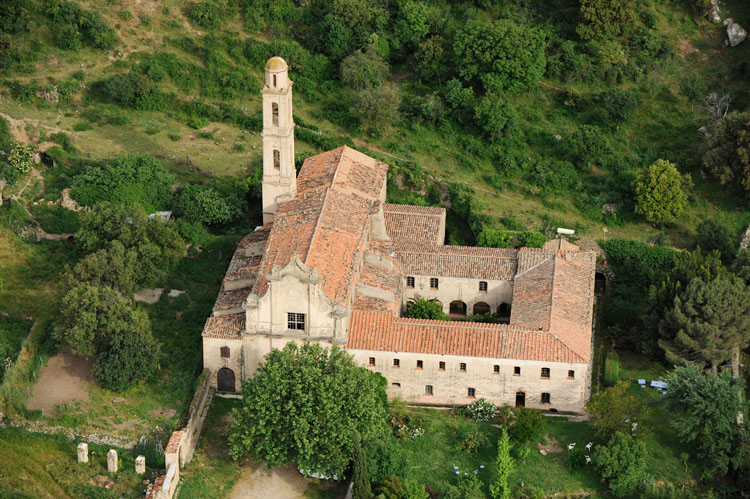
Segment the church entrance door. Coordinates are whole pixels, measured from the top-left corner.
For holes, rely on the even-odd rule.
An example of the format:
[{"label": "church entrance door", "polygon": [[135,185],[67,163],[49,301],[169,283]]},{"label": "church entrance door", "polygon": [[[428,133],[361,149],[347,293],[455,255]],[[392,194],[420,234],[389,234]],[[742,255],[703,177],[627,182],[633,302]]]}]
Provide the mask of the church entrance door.
[{"label": "church entrance door", "polygon": [[518,407],[525,407],[525,392],[517,392],[516,395],[516,399],[515,406]]},{"label": "church entrance door", "polygon": [[234,371],[228,368],[223,368],[218,371],[217,375],[217,379],[218,391],[229,392],[235,392],[235,376]]}]

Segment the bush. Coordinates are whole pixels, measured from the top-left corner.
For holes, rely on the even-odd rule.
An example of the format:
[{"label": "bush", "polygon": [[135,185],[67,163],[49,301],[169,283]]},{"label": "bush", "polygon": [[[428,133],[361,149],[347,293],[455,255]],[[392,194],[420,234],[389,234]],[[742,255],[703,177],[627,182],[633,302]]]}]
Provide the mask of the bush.
[{"label": "bush", "polygon": [[81,205],[91,206],[104,201],[126,205],[139,205],[149,212],[167,208],[172,196],[171,185],[175,183],[174,177],[164,168],[160,162],[151,156],[145,155],[140,156],[131,154],[115,158],[100,166],[91,166],[75,179],[72,196]]},{"label": "bush", "polygon": [[713,218],[703,221],[697,228],[697,245],[701,248],[707,251],[712,251],[716,250],[720,253],[723,263],[728,264],[732,262],[736,253],[735,244],[729,228],[723,221]]},{"label": "bush", "polygon": [[572,471],[576,469],[582,468],[586,463],[586,450],[582,447],[576,447],[567,452],[567,463],[568,469]]},{"label": "bush", "polygon": [[357,92],[355,98],[355,104],[352,113],[358,117],[364,130],[370,133],[377,133],[382,131],[397,121],[399,117],[398,111],[401,100],[397,87],[395,86],[386,86],[365,88]]},{"label": "bush", "polygon": [[29,172],[33,165],[33,158],[31,148],[19,142],[13,142],[10,152],[8,156],[7,163],[0,172],[9,184],[13,185],[21,175]]},{"label": "bush", "polygon": [[496,407],[491,403],[482,397],[466,407],[466,412],[474,421],[481,422],[486,422],[490,420],[495,416]]},{"label": "bush", "polygon": [[412,318],[435,320],[441,320],[446,321],[451,319],[443,311],[442,306],[435,300],[419,299],[407,309],[407,317]]},{"label": "bush", "polygon": [[174,205],[175,214],[184,218],[191,223],[203,223],[209,225],[228,223],[240,214],[241,204],[241,199],[238,195],[230,196],[223,196],[215,189],[211,187],[205,187],[192,184],[185,187],[180,193]]},{"label": "bush", "polygon": [[65,208],[57,205],[37,204],[29,207],[35,219],[41,226],[44,231],[52,234],[71,233],[75,233],[80,226],[77,212]]},{"label": "bush", "polygon": [[515,439],[522,443],[529,442],[533,444],[539,441],[546,431],[546,421],[544,416],[540,410],[522,407],[515,409],[515,424],[512,428]]},{"label": "bush", "polygon": [[606,447],[599,447],[594,458],[596,464],[602,477],[608,480],[610,489],[614,495],[620,497],[633,494],[636,489],[646,476],[646,447],[644,443],[631,436],[618,432],[612,438]]},{"label": "bush", "polygon": [[97,12],[84,10],[76,2],[65,0],[54,0],[47,3],[45,11],[52,25],[52,31],[56,34],[55,39],[59,47],[68,50],[78,50],[84,45],[104,50],[113,50],[116,40],[115,33]]},{"label": "bush", "polygon": [[573,133],[569,141],[569,147],[574,156],[579,162],[579,168],[587,171],[591,169],[591,164],[597,163],[602,164],[603,157],[608,151],[608,146],[605,138],[602,132],[597,126],[585,125],[580,125]]},{"label": "bush", "polygon": [[192,6],[189,13],[189,19],[195,24],[202,27],[211,29],[219,26],[230,17],[236,15],[236,10],[233,9],[227,0],[203,0]]}]

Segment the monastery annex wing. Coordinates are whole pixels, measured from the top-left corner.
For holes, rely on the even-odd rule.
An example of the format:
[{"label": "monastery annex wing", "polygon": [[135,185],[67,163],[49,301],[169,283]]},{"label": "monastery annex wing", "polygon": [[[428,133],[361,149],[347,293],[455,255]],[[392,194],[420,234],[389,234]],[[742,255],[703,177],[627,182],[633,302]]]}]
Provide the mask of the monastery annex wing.
[{"label": "monastery annex wing", "polygon": [[[212,312],[203,330],[204,366],[212,371],[212,382],[219,390],[238,391],[242,380],[252,376],[267,353],[292,341],[313,341],[346,348],[361,365],[378,372],[388,380],[388,395],[424,405],[466,404],[481,396],[496,404],[524,405],[549,410],[582,412],[590,382],[594,293],[595,255],[561,239],[548,242],[543,249],[499,249],[444,245],[446,212],[443,208],[386,204],[387,165],[346,146],[306,159],[298,176],[294,167],[294,127],[292,109],[292,87],[285,60],[275,57],[267,61],[263,100],[263,225],[244,238],[234,254]],[[436,300],[452,320],[440,321],[405,318],[407,308],[420,299]],[[472,315],[493,314],[500,323],[465,322]]]}]

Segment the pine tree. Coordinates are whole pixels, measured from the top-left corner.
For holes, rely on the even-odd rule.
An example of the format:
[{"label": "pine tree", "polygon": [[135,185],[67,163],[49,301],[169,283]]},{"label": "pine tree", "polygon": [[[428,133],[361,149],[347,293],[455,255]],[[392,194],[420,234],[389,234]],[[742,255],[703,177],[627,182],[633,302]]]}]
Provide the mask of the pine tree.
[{"label": "pine tree", "polygon": [[504,426],[502,430],[502,435],[498,443],[498,456],[496,462],[496,471],[498,478],[496,482],[490,485],[490,494],[492,499],[509,499],[511,495],[510,487],[508,483],[509,479],[515,471],[515,463],[510,453],[512,448],[507,430]]},{"label": "pine tree", "polygon": [[353,459],[354,463],[353,476],[353,487],[352,491],[353,499],[371,499],[372,495],[371,486],[367,470],[365,454],[361,446],[361,438],[359,432],[355,431],[353,436],[354,448]]},{"label": "pine tree", "polygon": [[675,331],[676,335],[671,340],[663,339],[659,342],[669,360],[676,364],[685,364],[710,362],[715,375],[721,364],[731,359],[737,351],[750,343],[750,291],[742,280],[729,273],[724,273],[708,281],[698,278],[692,279],[684,290],[675,297],[673,307],[666,311],[664,319],[665,325]]}]

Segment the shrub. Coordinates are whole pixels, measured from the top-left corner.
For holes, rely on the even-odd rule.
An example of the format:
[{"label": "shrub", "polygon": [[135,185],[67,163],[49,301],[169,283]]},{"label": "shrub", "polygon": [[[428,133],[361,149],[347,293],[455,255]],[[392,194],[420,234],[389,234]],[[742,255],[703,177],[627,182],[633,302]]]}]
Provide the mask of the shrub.
[{"label": "shrub", "polygon": [[522,407],[515,409],[515,424],[512,429],[516,440],[523,443],[529,442],[536,443],[543,435],[546,430],[546,421],[544,416],[540,410]]},{"label": "shrub", "polygon": [[481,422],[486,422],[490,420],[494,417],[496,410],[495,406],[484,398],[480,398],[466,407],[466,412],[474,421]]},{"label": "shrub", "polygon": [[92,129],[92,128],[91,124],[85,121],[83,121],[75,124],[73,128],[74,131],[87,131]]},{"label": "shrub", "polygon": [[116,157],[102,166],[91,166],[75,179],[72,195],[75,200],[81,204],[91,206],[103,201],[128,205],[138,204],[149,212],[168,207],[172,194],[170,186],[175,182],[174,178],[162,165],[159,161],[148,155],[131,155]]},{"label": "shrub", "polygon": [[478,452],[480,447],[481,447],[487,443],[488,439],[486,435],[480,428],[473,425],[468,427],[458,447],[462,450],[470,454],[474,454]]},{"label": "shrub", "polygon": [[589,125],[581,125],[574,131],[569,140],[569,147],[575,157],[579,162],[579,168],[586,170],[590,170],[591,163],[597,163],[601,164],[604,154],[609,150],[604,135],[598,127]]},{"label": "shrub", "polygon": [[215,28],[219,26],[231,16],[235,15],[236,12],[227,0],[203,0],[192,6],[188,16],[193,23],[204,28]]},{"label": "shrub", "polygon": [[407,317],[412,318],[435,320],[441,320],[446,321],[451,319],[444,313],[441,305],[435,300],[419,299],[407,309]]},{"label": "shrub", "polygon": [[644,216],[647,221],[652,222],[659,226],[664,222],[671,222],[682,213],[687,203],[687,197],[686,190],[692,185],[689,177],[681,175],[674,164],[668,161],[659,159],[649,167],[641,171],[633,184],[636,192],[636,203],[635,212]]},{"label": "shrub", "polygon": [[572,471],[576,469],[582,468],[586,464],[586,460],[585,456],[587,451],[582,447],[576,447],[567,452],[567,463],[568,469]]},{"label": "shrub", "polygon": [[52,234],[71,233],[75,233],[80,226],[77,212],[65,208],[57,205],[37,204],[29,207],[35,219],[41,226],[44,231]]},{"label": "shrub", "polygon": [[240,214],[241,199],[236,196],[223,197],[218,191],[211,187],[205,187],[191,184],[184,188],[177,198],[174,208],[176,214],[185,218],[190,223],[203,223],[210,225],[228,223]]},{"label": "shrub", "polygon": [[397,121],[399,116],[398,111],[401,100],[397,87],[394,85],[369,88],[365,88],[357,92],[355,99],[355,105],[351,112],[360,119],[362,127],[367,131],[371,133],[376,133],[383,130]]},{"label": "shrub", "polygon": [[14,184],[20,176],[30,171],[33,165],[33,158],[31,148],[19,142],[13,142],[10,152],[8,156],[7,163],[0,172],[10,185]]},{"label": "shrub", "polygon": [[192,117],[188,120],[187,124],[189,127],[197,130],[201,129],[209,125],[210,121],[206,118],[200,117]]},{"label": "shrub", "polygon": [[732,235],[728,226],[722,221],[715,218],[711,218],[700,223],[697,228],[697,245],[701,248],[707,251],[717,250],[721,255],[722,261],[726,264],[730,264],[735,255],[736,250]]},{"label": "shrub", "polygon": [[622,497],[633,493],[646,476],[646,458],[647,452],[645,444],[630,436],[617,432],[611,439],[606,447],[599,447],[595,455],[594,459],[601,476],[608,480],[610,489],[615,496]]},{"label": "shrub", "polygon": [[346,58],[341,63],[341,76],[344,81],[356,89],[360,89],[380,86],[390,73],[390,69],[387,63],[377,52],[377,48],[372,44],[368,46],[365,52],[358,50],[354,53]]}]

